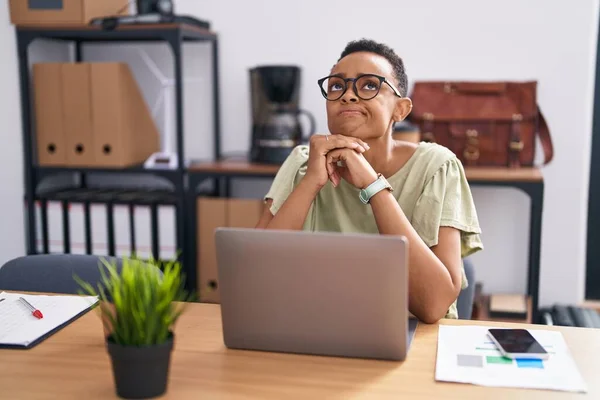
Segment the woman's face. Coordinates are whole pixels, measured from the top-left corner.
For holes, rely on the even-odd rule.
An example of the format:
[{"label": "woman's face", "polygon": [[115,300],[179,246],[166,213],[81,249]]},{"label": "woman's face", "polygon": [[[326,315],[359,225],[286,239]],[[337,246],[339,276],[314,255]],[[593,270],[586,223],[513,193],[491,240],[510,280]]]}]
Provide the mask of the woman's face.
[{"label": "woman's face", "polygon": [[[348,88],[340,99],[326,102],[328,122],[328,128],[332,134],[340,134],[360,138],[364,140],[378,138],[388,133],[393,125],[394,121],[402,120],[410,110],[410,99],[400,99],[387,84],[382,83],[378,95],[369,100],[363,100],[356,95],[352,87],[352,82],[348,82]],[[373,53],[365,52],[355,52],[341,59],[333,68],[330,75],[338,75],[344,78],[354,78],[362,74],[375,74],[385,77],[393,85],[397,87],[397,83],[394,77],[392,65],[383,57]]]}]

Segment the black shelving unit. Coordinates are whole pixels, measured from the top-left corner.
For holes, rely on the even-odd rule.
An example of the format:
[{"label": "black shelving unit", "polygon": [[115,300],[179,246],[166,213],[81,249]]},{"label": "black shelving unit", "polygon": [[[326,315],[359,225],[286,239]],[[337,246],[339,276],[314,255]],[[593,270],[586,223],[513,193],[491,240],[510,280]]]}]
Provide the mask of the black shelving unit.
[{"label": "black shelving unit", "polygon": [[[25,183],[27,254],[36,254],[35,202],[39,201],[41,205],[43,248],[48,251],[47,213],[46,206],[48,200],[59,200],[63,206],[63,237],[65,245],[64,253],[69,253],[69,230],[67,206],[71,202],[84,204],[86,252],[92,253],[90,206],[91,202],[99,202],[107,205],[107,240],[110,256],[115,254],[114,233],[114,218],[111,207],[115,204],[129,204],[130,223],[133,219],[133,205],[151,204],[152,255],[158,259],[158,221],[156,207],[162,204],[173,204],[176,209],[176,244],[180,260],[187,272],[196,265],[187,258],[189,252],[185,238],[187,228],[186,213],[186,178],[184,144],[183,71],[182,56],[184,42],[210,42],[212,46],[212,65],[214,125],[214,159],[220,158],[220,130],[218,48],[217,35],[209,31],[186,24],[126,25],[110,31],[98,27],[86,26],[54,26],[44,27],[16,26],[16,32],[19,66],[22,118],[22,130],[24,154],[24,179]],[[75,44],[75,62],[82,61],[82,44],[92,42],[162,42],[170,45],[174,61],[176,129],[178,163],[177,168],[171,170],[145,169],[141,166],[129,168],[78,168],[41,166],[36,162],[35,117],[33,112],[28,51],[30,44],[38,39],[51,39]],[[158,193],[154,190],[122,189],[117,191],[105,190],[91,190],[87,184],[87,177],[97,173],[118,175],[125,174],[145,174],[161,178],[171,184],[173,190],[168,193]],[[78,183],[77,187],[52,192],[40,193],[37,186],[47,177],[58,174],[72,174]],[[194,283],[187,279],[188,286],[192,287]],[[132,231],[132,242],[135,247],[135,238]]]}]

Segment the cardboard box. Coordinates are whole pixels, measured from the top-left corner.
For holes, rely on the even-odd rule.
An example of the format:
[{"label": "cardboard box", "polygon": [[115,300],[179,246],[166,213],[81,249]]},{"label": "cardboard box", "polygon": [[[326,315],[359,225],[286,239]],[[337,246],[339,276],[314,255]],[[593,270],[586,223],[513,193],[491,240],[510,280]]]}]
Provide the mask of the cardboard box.
[{"label": "cardboard box", "polygon": [[197,251],[197,286],[198,296],[201,302],[216,303],[220,301],[219,295],[216,253],[214,234],[215,228],[227,226],[227,199],[202,197],[197,200],[197,238],[198,242]]},{"label": "cardboard box", "polygon": [[43,63],[34,65],[34,76],[35,126],[39,165],[54,166],[122,168],[141,164],[154,153],[160,151],[160,136],[149,109],[133,76],[127,65],[122,63]]},{"label": "cardboard box", "polygon": [[197,284],[200,301],[210,303],[220,303],[216,251],[214,233],[216,228],[225,227],[254,228],[262,215],[263,205],[262,200],[249,199],[200,197],[197,201],[197,211],[198,215],[197,228],[198,241],[197,266]]},{"label": "cardboard box", "polygon": [[125,15],[129,14],[129,0],[9,0],[11,22],[16,25],[84,25],[89,23],[93,19],[98,17],[120,15]]}]

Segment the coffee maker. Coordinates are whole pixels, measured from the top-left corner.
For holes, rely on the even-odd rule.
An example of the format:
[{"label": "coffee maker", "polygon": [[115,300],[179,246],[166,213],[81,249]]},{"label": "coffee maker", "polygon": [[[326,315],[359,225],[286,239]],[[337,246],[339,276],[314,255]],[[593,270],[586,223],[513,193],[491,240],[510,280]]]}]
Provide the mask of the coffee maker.
[{"label": "coffee maker", "polygon": [[[315,120],[312,114],[299,108],[300,77],[301,71],[298,66],[272,65],[260,66],[250,69],[251,98],[252,114],[252,139],[250,157],[253,162],[272,164],[282,164],[296,145],[308,143],[309,137],[315,133]],[[301,114],[307,116],[309,123],[309,129],[303,133],[302,125],[300,119]]]}]

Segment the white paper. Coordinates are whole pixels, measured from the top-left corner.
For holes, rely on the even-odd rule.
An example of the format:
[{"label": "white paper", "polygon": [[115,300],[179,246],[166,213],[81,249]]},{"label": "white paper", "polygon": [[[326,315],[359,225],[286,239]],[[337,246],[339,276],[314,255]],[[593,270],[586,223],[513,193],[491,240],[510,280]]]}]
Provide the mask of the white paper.
[{"label": "white paper", "polygon": [[503,357],[489,337],[486,331],[493,327],[483,326],[451,326],[441,325],[439,329],[435,379],[441,381],[467,383],[485,386],[545,389],[578,392],[587,392],[587,387],[570,353],[561,333],[557,331],[530,329],[529,331],[534,337],[550,354],[549,360],[512,360]]},{"label": "white paper", "polygon": [[[0,345],[19,345],[26,346],[94,305],[99,300],[94,296],[62,296],[34,295],[0,292],[0,299],[6,299],[0,302]],[[18,298],[22,297],[42,313],[43,318],[39,319],[33,316],[31,312]]]}]

